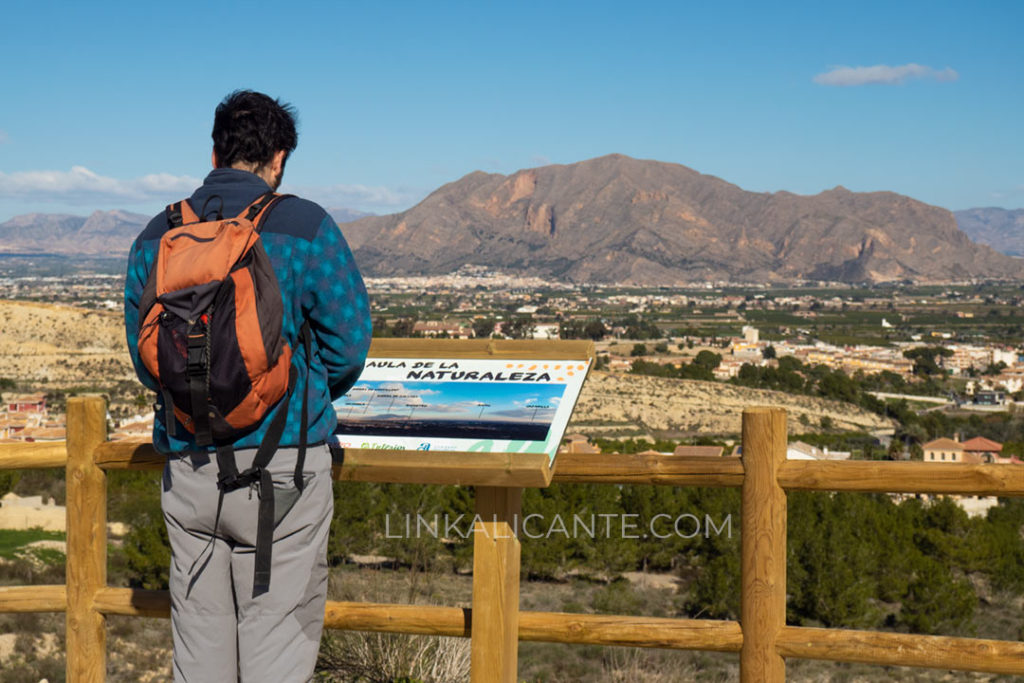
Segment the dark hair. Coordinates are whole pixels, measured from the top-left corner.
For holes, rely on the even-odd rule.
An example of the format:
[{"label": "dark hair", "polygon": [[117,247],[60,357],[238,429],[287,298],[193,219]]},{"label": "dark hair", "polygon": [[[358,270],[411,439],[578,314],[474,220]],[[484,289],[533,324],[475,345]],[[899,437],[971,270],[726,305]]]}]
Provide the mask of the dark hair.
[{"label": "dark hair", "polygon": [[284,150],[287,157],[297,146],[296,112],[292,106],[261,93],[248,90],[237,90],[228,95],[216,108],[212,134],[214,150],[219,167],[229,167],[240,161],[262,166],[270,161],[276,152]]}]

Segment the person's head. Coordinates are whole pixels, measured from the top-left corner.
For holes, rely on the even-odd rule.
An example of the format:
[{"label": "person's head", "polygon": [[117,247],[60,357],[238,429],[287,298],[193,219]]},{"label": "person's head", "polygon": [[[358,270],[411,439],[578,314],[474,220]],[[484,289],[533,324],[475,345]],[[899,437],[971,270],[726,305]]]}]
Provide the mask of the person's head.
[{"label": "person's head", "polygon": [[216,168],[236,168],[252,172],[262,177],[275,191],[280,184],[287,156],[297,147],[296,113],[292,106],[261,93],[247,90],[238,90],[230,94],[217,106],[212,134],[213,144],[212,164]]}]

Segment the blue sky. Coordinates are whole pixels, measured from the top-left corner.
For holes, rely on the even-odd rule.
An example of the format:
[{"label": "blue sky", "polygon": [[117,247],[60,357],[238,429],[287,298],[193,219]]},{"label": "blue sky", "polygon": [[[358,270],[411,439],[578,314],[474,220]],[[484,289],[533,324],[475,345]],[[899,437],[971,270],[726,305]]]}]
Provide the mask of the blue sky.
[{"label": "blue sky", "polygon": [[386,213],[407,208],[437,187],[475,170],[504,173],[547,163],[569,163],[610,153],[680,163],[752,190],[813,194],[840,184],[855,191],[893,190],[952,210],[977,206],[1024,207],[1024,52],[1018,36],[1024,19],[1023,2],[710,3],[706,2],[433,2],[59,3],[7,3],[0,53],[0,221],[31,211],[85,214],[97,209],[125,208],[147,214],[184,195],[208,172],[213,108],[226,93],[238,87],[256,88],[295,104],[300,114],[300,146],[288,165],[284,186],[328,205]]}]

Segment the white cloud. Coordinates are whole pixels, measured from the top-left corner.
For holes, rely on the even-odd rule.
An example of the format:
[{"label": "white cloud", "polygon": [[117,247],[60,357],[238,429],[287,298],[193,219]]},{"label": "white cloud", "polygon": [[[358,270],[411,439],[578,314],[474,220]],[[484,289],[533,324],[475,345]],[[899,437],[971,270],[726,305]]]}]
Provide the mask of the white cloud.
[{"label": "white cloud", "polygon": [[898,66],[882,65],[852,67],[848,66],[837,66],[826,72],[814,76],[813,81],[820,85],[846,87],[872,84],[897,85],[913,79],[928,79],[945,82],[958,80],[958,74],[954,69],[947,67],[941,70],[913,63]]},{"label": "white cloud", "polygon": [[43,202],[82,203],[95,203],[165,201],[171,198],[190,194],[201,181],[188,176],[176,176],[165,173],[152,174],[133,179],[123,180],[100,175],[82,166],[73,166],[70,171],[41,170],[6,173],[0,172],[0,198],[30,199]]},{"label": "white cloud", "polygon": [[1016,185],[1008,188],[1004,187],[1002,189],[990,191],[989,194],[990,198],[997,200],[1005,200],[1017,197],[1024,193],[1024,184]]},{"label": "white cloud", "polygon": [[[190,194],[203,180],[191,176],[156,173],[130,179],[121,179],[101,175],[83,166],[73,166],[69,171],[55,170],[40,170],[0,173],[0,199],[24,199],[41,202],[81,205],[94,205],[114,203],[135,204],[146,202],[164,203]],[[371,210],[407,208],[423,197],[424,193],[406,188],[394,188],[357,184],[302,187],[285,183],[281,190],[303,196],[329,207],[362,208]],[[6,134],[0,129],[0,145],[6,141]]]},{"label": "white cloud", "polygon": [[369,186],[361,184],[340,184],[325,186],[309,186],[293,185],[286,182],[282,184],[281,191],[305,197],[327,207],[333,207],[368,210],[399,209],[407,208],[423,197],[423,193],[409,188],[392,188],[384,186]]},{"label": "white cloud", "polygon": [[557,406],[557,400],[555,403],[556,405],[549,405],[552,401],[543,400],[537,397],[532,397],[521,401],[513,400],[512,404],[516,407],[515,410],[524,411],[530,411],[531,413],[535,410],[542,412],[549,410],[554,410]]}]

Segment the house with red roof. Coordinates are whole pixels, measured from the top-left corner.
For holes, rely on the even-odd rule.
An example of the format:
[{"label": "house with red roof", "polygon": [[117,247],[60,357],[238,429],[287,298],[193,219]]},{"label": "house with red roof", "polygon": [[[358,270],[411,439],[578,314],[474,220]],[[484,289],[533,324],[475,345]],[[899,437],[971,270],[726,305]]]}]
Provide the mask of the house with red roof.
[{"label": "house with red roof", "polygon": [[[1002,444],[981,436],[977,436],[962,442],[953,439],[941,438],[923,444],[924,462],[952,462],[970,464],[995,463],[1002,464],[1023,464],[1016,456],[1002,457]],[[951,495],[951,497],[971,516],[984,516],[990,508],[998,505],[998,498],[990,496]]]},{"label": "house with red roof", "polygon": [[976,457],[978,462],[991,463],[995,462],[997,457],[1001,457],[1002,448],[1002,444],[980,436],[976,436],[961,443],[966,458],[969,453]]}]

